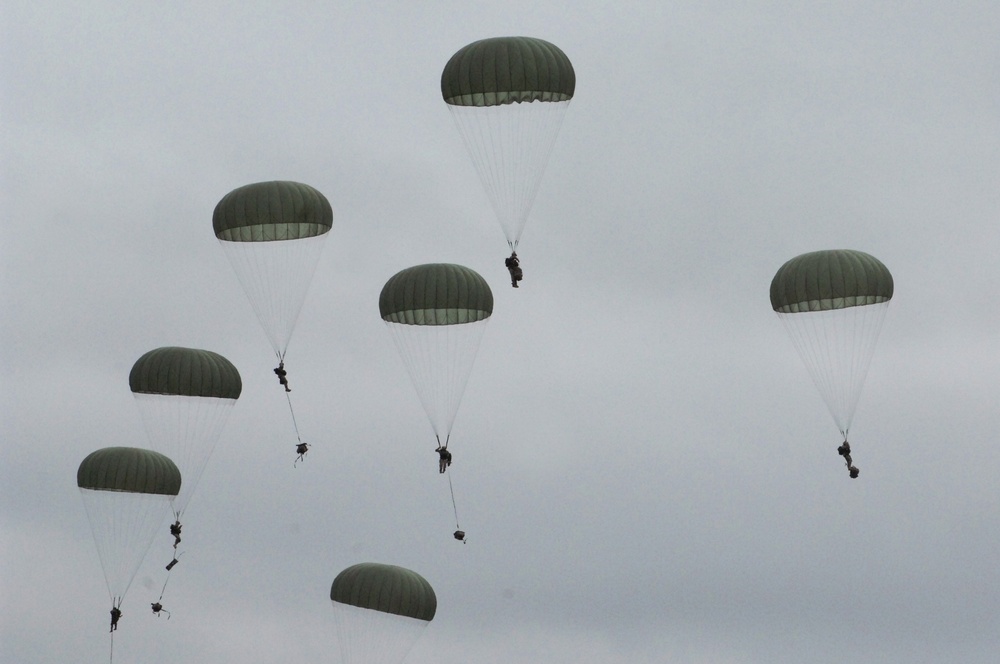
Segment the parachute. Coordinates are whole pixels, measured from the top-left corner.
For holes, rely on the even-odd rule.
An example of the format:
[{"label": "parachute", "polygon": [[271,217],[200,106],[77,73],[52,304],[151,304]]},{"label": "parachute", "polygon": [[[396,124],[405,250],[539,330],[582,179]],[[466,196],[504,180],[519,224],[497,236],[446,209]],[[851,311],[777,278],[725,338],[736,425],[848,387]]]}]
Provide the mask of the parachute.
[{"label": "parachute", "polygon": [[[434,430],[440,457],[439,472],[444,473],[451,462],[451,454],[448,450],[452,426],[471,371],[486,324],[493,311],[493,296],[488,284],[478,273],[466,267],[450,264],[426,264],[405,269],[390,278],[381,291],[379,302],[380,314],[390,331]],[[456,539],[463,541],[450,473],[448,477],[456,524]]]},{"label": "parachute", "polygon": [[336,627],[343,664],[399,664],[412,648],[436,613],[437,601],[432,586],[416,572],[398,566],[376,563],[360,563],[347,568],[338,574],[332,584],[330,594],[334,610]]},{"label": "parachute", "polygon": [[309,449],[300,436],[291,401],[284,363],[288,344],[317,265],[326,238],[332,226],[333,212],[328,201],[320,192],[308,185],[286,181],[252,183],[235,189],[221,199],[213,213],[214,230],[245,291],[278,359],[279,365],[274,371],[285,391],[298,442],[296,450]]},{"label": "parachute", "polygon": [[162,347],[144,353],[134,364],[129,376],[129,384],[152,447],[165,453],[176,462],[186,482],[172,503],[175,518],[180,519],[216,446],[221,433],[242,390],[241,378],[235,366],[224,357],[211,351],[178,347]]},{"label": "parachute", "polygon": [[237,188],[221,199],[213,213],[214,230],[246,293],[279,361],[283,360],[289,341],[318,262],[325,239],[332,226],[332,209],[326,198],[317,190],[307,185],[289,181],[258,182]]},{"label": "parachute", "polygon": [[775,274],[770,287],[771,305],[785,326],[845,441],[847,437],[894,287],[892,276],[884,264],[867,253],[850,250],[828,250],[804,254],[787,261]]},{"label": "parachute", "polygon": [[551,152],[575,88],[575,72],[569,59],[558,47],[544,40],[526,37],[501,37],[475,41],[456,52],[447,63],[441,77],[442,96],[451,113],[489,198],[512,252],[516,250]]},{"label": "parachute", "polygon": [[379,300],[380,314],[391,333],[429,418],[439,446],[447,447],[452,426],[474,362],[485,326],[493,311],[493,296],[488,284],[478,273],[466,267],[450,264],[425,264],[404,269],[388,280],[381,292]]},{"label": "parachute", "polygon": [[149,450],[126,447],[111,447],[98,450],[87,456],[78,467],[77,481],[92,530],[113,606],[119,606],[168,511],[168,507],[181,490],[181,474],[174,462],[162,454]]}]

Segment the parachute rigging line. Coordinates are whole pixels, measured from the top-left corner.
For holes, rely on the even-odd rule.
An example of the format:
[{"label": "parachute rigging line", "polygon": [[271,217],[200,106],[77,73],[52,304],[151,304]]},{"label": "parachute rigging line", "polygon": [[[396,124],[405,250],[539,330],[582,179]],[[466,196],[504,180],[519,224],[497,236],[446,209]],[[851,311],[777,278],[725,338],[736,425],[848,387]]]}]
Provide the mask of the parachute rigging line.
[{"label": "parachute rigging line", "polygon": [[168,571],[168,574],[157,601],[160,602],[162,599],[166,587],[170,577],[170,573]]},{"label": "parachute rigging line", "polygon": [[448,473],[449,486],[455,519],[456,521],[456,529],[460,530],[459,520],[457,512],[457,506],[455,500],[452,482],[450,473]]},{"label": "parachute rigging line", "polygon": [[286,392],[286,399],[287,399],[294,428],[299,445],[303,442],[300,435],[290,397],[290,393]]},{"label": "parachute rigging line", "polygon": [[182,552],[173,557],[172,563],[167,565],[166,569],[168,572],[167,577],[163,585],[158,601],[162,600],[163,595],[168,582],[170,578],[170,572],[177,562],[179,562],[179,556],[184,554]]}]

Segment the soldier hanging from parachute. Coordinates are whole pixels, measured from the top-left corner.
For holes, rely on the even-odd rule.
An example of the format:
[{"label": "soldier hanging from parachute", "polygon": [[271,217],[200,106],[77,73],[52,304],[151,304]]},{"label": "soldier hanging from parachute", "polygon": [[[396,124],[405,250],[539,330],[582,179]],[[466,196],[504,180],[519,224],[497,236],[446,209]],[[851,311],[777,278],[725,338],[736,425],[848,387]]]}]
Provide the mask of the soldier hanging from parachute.
[{"label": "soldier hanging from parachute", "polygon": [[287,181],[271,181],[245,185],[230,192],[220,200],[213,213],[213,228],[274,350],[279,365],[273,371],[285,393],[298,445],[296,463],[304,459],[304,454],[298,449],[303,443],[292,404],[285,356],[292,333],[332,224],[333,214],[330,204],[323,194],[309,185]]}]

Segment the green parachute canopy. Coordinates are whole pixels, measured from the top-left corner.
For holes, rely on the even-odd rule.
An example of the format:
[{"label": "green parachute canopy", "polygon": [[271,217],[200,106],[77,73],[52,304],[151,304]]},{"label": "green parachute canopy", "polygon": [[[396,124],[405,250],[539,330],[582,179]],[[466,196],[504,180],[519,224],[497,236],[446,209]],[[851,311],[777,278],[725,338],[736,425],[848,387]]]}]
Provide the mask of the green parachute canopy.
[{"label": "green parachute canopy", "polygon": [[330,597],[334,602],[425,621],[432,620],[436,612],[436,596],[430,584],[418,573],[398,566],[376,563],[361,563],[352,566],[339,573],[331,586]]},{"label": "green parachute canopy", "polygon": [[177,347],[162,347],[147,352],[136,361],[129,375],[129,385],[133,393],[238,399],[242,390],[241,378],[235,366],[224,357],[211,351]]},{"label": "green parachute canopy", "polygon": [[385,322],[424,326],[433,325],[452,325],[470,323],[487,319],[493,312],[493,294],[487,282],[476,272],[463,266],[451,264],[426,264],[404,269],[388,280],[381,292],[379,299],[380,315]]},{"label": "green parachute canopy", "polygon": [[181,475],[175,463],[162,454],[149,450],[126,447],[109,447],[92,452],[81,463],[78,469],[77,480],[79,488],[92,490],[176,496],[180,491],[181,483]]},{"label": "green parachute canopy", "polygon": [[444,68],[441,80],[441,88],[444,101],[450,105],[483,107],[535,101],[553,102],[568,101],[573,97],[575,86],[575,72],[569,59],[558,47],[544,40],[526,37],[500,37],[480,40],[465,46],[453,55]]},{"label": "green parachute canopy", "polygon": [[886,266],[876,258],[866,253],[852,250],[826,250],[803,254],[788,261],[776,272],[770,287],[770,298],[773,310],[779,313],[795,313],[811,311],[826,311],[888,302],[893,294],[893,278]]},{"label": "green parachute canopy", "polygon": [[326,233],[332,228],[332,207],[324,195],[309,185],[287,181],[272,181],[246,185],[233,190],[221,199],[213,212],[213,227],[218,240],[236,242],[262,242],[301,239],[318,236]]}]

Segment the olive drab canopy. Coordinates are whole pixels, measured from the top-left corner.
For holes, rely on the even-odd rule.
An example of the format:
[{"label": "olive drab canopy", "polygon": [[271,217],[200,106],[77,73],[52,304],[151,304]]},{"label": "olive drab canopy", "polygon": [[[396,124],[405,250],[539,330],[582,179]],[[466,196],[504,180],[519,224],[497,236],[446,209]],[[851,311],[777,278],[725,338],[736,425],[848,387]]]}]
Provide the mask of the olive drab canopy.
[{"label": "olive drab canopy", "polygon": [[893,295],[894,285],[892,276],[883,263],[867,253],[851,250],[829,250],[803,254],[788,261],[776,272],[770,287],[771,306],[782,321],[842,434],[846,440],[888,305]]},{"label": "olive drab canopy", "polygon": [[476,41],[460,49],[447,62],[441,76],[442,96],[457,126],[511,249],[516,249],[569,103],[575,93],[576,75],[569,58],[556,46],[541,39],[526,37],[499,37]]},{"label": "olive drab canopy", "polygon": [[294,327],[317,265],[324,241],[332,226],[332,209],[327,199],[310,185],[285,181],[272,181],[246,185],[233,190],[219,201],[213,214],[213,229],[231,263],[278,358],[283,358]]},{"label": "olive drab canopy", "polygon": [[437,601],[432,587],[422,576],[413,571],[398,566],[375,563],[361,563],[347,568],[336,576],[329,591],[343,664],[399,664],[412,648],[436,613]]},{"label": "olive drab canopy", "polygon": [[129,375],[129,384],[152,448],[166,454],[178,464],[186,482],[172,504],[175,518],[180,518],[199,483],[200,479],[242,390],[241,376],[235,366],[223,356],[211,351],[179,347],[163,347],[146,352],[135,362]]},{"label": "olive drab canopy", "polygon": [[450,325],[476,322],[488,318],[493,312],[493,294],[485,280],[476,272],[463,266],[450,264],[427,264],[404,269],[392,277],[382,289],[379,300],[380,315],[385,322],[411,325]]},{"label": "olive drab canopy", "polygon": [[447,445],[453,423],[475,359],[485,325],[493,311],[493,296],[490,287],[478,273],[466,267],[450,264],[427,264],[404,269],[388,280],[382,290],[379,299],[380,314],[390,331],[430,420],[439,444]]},{"label": "olive drab canopy", "polygon": [[169,513],[168,507],[182,487],[181,473],[172,460],[155,451],[128,447],[111,447],[94,451],[84,459],[77,470],[77,482],[92,529],[110,595],[114,603],[119,604],[127,591],[155,535]]},{"label": "olive drab canopy", "polygon": [[331,587],[330,597],[333,601],[375,611],[389,613],[426,621],[432,620],[436,612],[437,602],[435,594],[429,583],[418,573],[398,566],[375,563],[360,563],[347,568],[338,574]]},{"label": "olive drab canopy", "polygon": [[162,454],[149,450],[126,447],[112,447],[94,451],[82,461],[78,469],[77,476],[78,488],[99,491],[105,491],[176,496],[182,484],[180,471],[170,459]]},{"label": "olive drab canopy", "polygon": [[873,256],[860,251],[842,250],[809,252],[789,260],[777,272],[771,283],[770,296],[773,310],[780,313],[794,313],[808,311],[821,311],[882,303],[891,299],[893,292],[893,279],[886,266]]},{"label": "olive drab canopy", "polygon": [[240,396],[242,388],[241,378],[237,369],[230,361],[218,354],[210,351],[178,347],[162,347],[147,352],[135,362],[129,376],[129,385],[133,393],[236,399]]},{"label": "olive drab canopy", "polygon": [[332,209],[326,198],[311,186],[295,182],[283,181],[273,181],[252,184],[240,187],[230,192],[217,204],[213,216],[214,231],[219,240],[237,242],[261,242],[303,239],[328,233],[332,226]]},{"label": "olive drab canopy", "polygon": [[524,37],[499,37],[480,40],[465,46],[453,55],[444,68],[441,80],[442,96],[447,104],[461,106],[488,106],[537,101],[568,101],[573,97],[576,79],[573,67],[566,55],[556,46],[544,40]]}]

